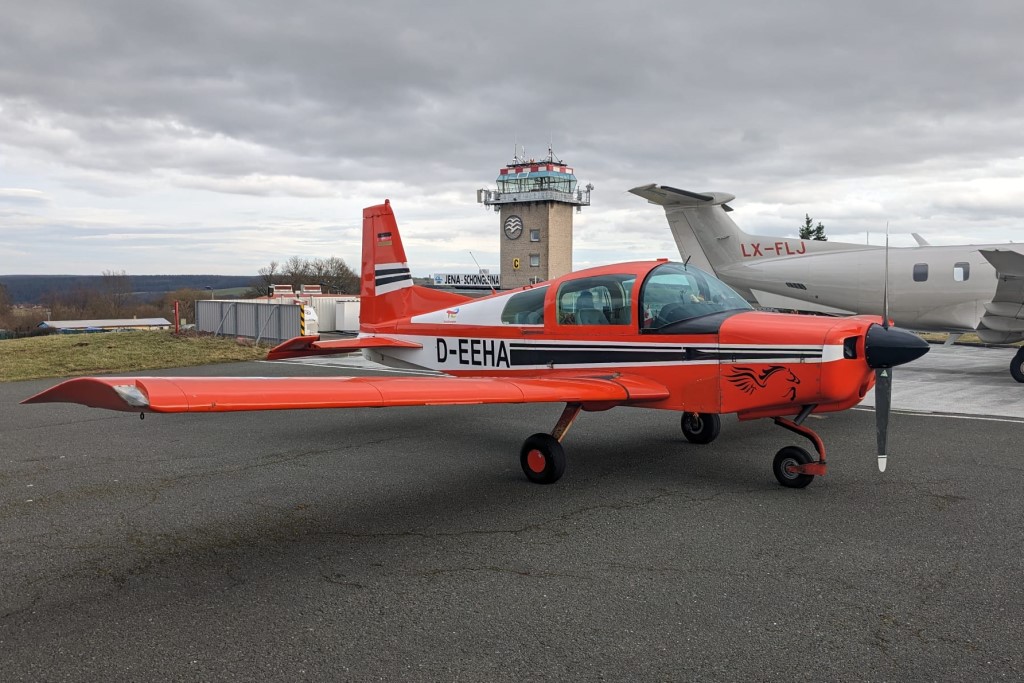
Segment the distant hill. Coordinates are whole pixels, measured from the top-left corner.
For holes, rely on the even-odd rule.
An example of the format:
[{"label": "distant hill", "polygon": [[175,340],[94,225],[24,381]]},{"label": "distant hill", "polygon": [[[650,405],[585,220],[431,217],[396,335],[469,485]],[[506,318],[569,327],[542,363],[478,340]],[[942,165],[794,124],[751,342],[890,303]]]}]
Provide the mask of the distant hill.
[{"label": "distant hill", "polygon": [[[191,275],[129,275],[133,292],[143,299],[153,299],[165,293],[182,289],[203,290],[207,288],[218,290],[241,288],[248,288],[258,281],[259,276]],[[64,292],[78,288],[99,288],[104,276],[58,275],[0,275],[0,282],[6,287],[11,303],[18,304],[40,304],[47,293],[52,291]]]}]

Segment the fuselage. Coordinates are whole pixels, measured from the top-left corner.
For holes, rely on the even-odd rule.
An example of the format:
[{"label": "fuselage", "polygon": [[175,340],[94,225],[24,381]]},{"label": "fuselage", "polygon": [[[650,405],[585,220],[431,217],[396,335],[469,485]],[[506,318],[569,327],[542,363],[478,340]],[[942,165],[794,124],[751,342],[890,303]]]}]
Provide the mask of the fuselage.
[{"label": "fuselage", "polygon": [[818,404],[820,411],[844,409],[860,401],[873,382],[873,373],[864,363],[864,335],[875,321],[862,318],[841,319],[756,312],[735,292],[707,273],[681,264],[660,261],[619,264],[577,272],[551,282],[473,300],[361,330],[364,335],[381,335],[420,345],[416,348],[372,348],[363,352],[369,359],[398,367],[428,369],[461,376],[579,376],[582,370],[601,376],[620,374],[641,375],[666,384],[671,396],[648,407],[699,412],[735,412],[746,417],[796,413],[803,404]]},{"label": "fuselage", "polygon": [[971,247],[953,246],[929,246],[889,249],[887,269],[885,248],[848,246],[842,251],[816,251],[811,242],[803,252],[771,258],[756,258],[750,248],[751,258],[717,266],[716,272],[723,280],[736,287],[752,291],[760,303],[772,306],[772,299],[764,293],[811,303],[841,313],[882,314],[884,297],[888,294],[888,314],[898,325],[912,329],[962,332],[976,330],[986,311],[986,304],[993,301],[999,283],[995,269],[980,253],[981,248],[999,248],[995,245]]}]

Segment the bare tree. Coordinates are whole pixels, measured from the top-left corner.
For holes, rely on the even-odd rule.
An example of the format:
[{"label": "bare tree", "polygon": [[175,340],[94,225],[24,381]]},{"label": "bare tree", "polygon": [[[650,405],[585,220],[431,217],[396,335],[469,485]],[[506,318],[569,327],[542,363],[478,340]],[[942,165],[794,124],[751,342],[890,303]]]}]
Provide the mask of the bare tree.
[{"label": "bare tree", "polygon": [[132,297],[131,280],[125,271],[103,271],[94,312],[99,317],[120,318],[126,316]]},{"label": "bare tree", "polygon": [[278,284],[290,285],[297,292],[303,285],[321,285],[330,293],[358,293],[360,285],[359,275],[348,266],[342,258],[332,256],[325,259],[317,258],[305,260],[297,256],[291,256],[282,265],[273,260],[268,267],[261,268],[258,272],[260,277],[251,289],[245,295],[249,298],[267,295],[273,285]]},{"label": "bare tree", "polygon": [[255,298],[267,295],[273,284],[277,284],[279,269],[279,265],[277,261],[271,261],[269,266],[263,267],[258,270],[258,278],[247,292],[243,296],[246,298]]}]

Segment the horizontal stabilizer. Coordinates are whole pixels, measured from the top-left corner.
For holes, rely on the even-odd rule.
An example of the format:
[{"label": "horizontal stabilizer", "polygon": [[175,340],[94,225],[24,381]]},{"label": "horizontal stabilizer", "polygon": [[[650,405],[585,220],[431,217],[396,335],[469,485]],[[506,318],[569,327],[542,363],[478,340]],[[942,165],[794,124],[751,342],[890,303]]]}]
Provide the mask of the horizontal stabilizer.
[{"label": "horizontal stabilizer", "polygon": [[308,356],[337,354],[354,352],[366,348],[422,348],[422,344],[389,338],[375,336],[333,340],[320,340],[319,336],[299,336],[286,341],[271,349],[267,356],[267,360],[276,360]]},{"label": "horizontal stabilizer", "polygon": [[442,376],[438,377],[314,377],[270,378],[208,377],[90,377],[70,379],[27,399],[22,403],[69,402],[99,408],[131,412],[150,411],[164,413],[248,411],[300,409],[550,402],[575,402],[588,404],[612,404],[639,403],[667,398],[669,393],[665,386],[653,380],[635,376],[572,376],[545,378],[465,378]]},{"label": "horizontal stabilizer", "polygon": [[994,249],[981,249],[980,252],[993,266],[1001,276],[1016,277],[1024,277],[1024,254],[1012,250]]},{"label": "horizontal stabilizer", "polygon": [[664,206],[696,207],[703,206],[708,207],[726,203],[735,199],[735,196],[727,193],[710,192],[706,193],[697,193],[684,190],[665,185],[649,184],[629,189],[630,192],[646,199],[650,202]]}]

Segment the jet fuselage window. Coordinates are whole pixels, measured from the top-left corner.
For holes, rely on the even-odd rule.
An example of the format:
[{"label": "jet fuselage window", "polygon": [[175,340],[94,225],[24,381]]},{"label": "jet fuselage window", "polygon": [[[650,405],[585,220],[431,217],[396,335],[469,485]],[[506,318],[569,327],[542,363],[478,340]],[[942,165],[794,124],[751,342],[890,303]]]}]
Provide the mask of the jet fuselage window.
[{"label": "jet fuselage window", "polygon": [[920,263],[922,264],[915,264],[913,268],[913,280],[916,282],[923,282],[928,280],[928,264]]},{"label": "jet fuselage window", "polygon": [[954,273],[954,281],[959,282],[967,281],[969,278],[970,268],[970,264],[966,262],[959,262],[954,264],[953,275]]}]

